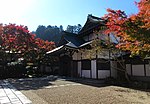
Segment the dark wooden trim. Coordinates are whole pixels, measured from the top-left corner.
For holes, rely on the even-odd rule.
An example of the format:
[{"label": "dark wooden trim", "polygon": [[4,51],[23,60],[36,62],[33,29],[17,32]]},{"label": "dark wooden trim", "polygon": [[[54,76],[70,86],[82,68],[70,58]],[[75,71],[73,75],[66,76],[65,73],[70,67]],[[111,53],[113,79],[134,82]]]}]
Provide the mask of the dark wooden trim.
[{"label": "dark wooden trim", "polygon": [[97,62],[98,60],[96,58],[96,79],[98,79],[98,71]]},{"label": "dark wooden trim", "polygon": [[[77,74],[79,74],[78,69],[78,62],[80,62],[82,61],[76,60],[72,60],[73,62],[77,62]],[[76,75],[79,77],[80,77],[80,76]],[[82,64],[83,63],[81,63],[81,64]],[[82,73],[82,70],[81,71]],[[83,76],[81,76],[81,77],[82,77]]]},{"label": "dark wooden trim", "polygon": [[[82,61],[79,61],[81,62],[81,79],[82,77]],[[81,60],[82,60],[82,52],[81,54]]]},{"label": "dark wooden trim", "polygon": [[76,61],[82,61],[80,60],[73,60]]},{"label": "dark wooden trim", "polygon": [[109,49],[109,60],[110,70],[109,68],[110,72],[110,78],[111,76],[111,72],[112,74],[111,69],[111,61],[110,56],[111,58],[111,53]]},{"label": "dark wooden trim", "polygon": [[[71,74],[75,75],[73,77],[77,78],[78,76],[78,61],[76,61],[72,60],[72,69],[73,73]],[[75,72],[75,73],[74,74],[74,72]]]},{"label": "dark wooden trim", "polygon": [[131,63],[131,76],[133,76],[132,64],[132,60]]},{"label": "dark wooden trim", "polygon": [[100,70],[106,70],[106,71],[111,69],[97,69]]},{"label": "dark wooden trim", "polygon": [[90,76],[92,79],[92,59],[91,61],[91,65]]},{"label": "dark wooden trim", "polygon": [[[76,60],[76,61],[89,60],[95,60],[99,59],[103,59],[105,58],[94,58],[92,59],[86,59]],[[110,61],[114,61],[116,60],[111,59],[110,60]],[[105,59],[107,60],[109,60],[109,59]]]},{"label": "dark wooden trim", "polygon": [[145,60],[144,63],[144,76],[146,76],[146,69]]},{"label": "dark wooden trim", "polygon": [[96,49],[96,79],[98,79],[98,70],[97,65],[98,55],[98,51]]},{"label": "dark wooden trim", "polygon": [[90,33],[88,36],[88,41],[90,41]]},{"label": "dark wooden trim", "polygon": [[92,69],[91,67],[90,74],[90,78],[92,78]]},{"label": "dark wooden trim", "polygon": [[97,53],[98,53],[96,49],[96,60],[98,57]]}]

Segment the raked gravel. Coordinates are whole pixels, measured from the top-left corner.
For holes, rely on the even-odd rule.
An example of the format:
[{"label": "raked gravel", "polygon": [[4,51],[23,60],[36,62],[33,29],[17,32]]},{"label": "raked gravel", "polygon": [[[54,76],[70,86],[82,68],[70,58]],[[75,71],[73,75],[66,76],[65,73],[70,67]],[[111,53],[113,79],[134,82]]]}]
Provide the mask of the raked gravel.
[{"label": "raked gravel", "polygon": [[114,86],[97,87],[81,84],[83,83],[78,83],[70,81],[60,80],[50,81],[46,80],[42,80],[18,81],[12,81],[11,79],[12,84],[17,88],[31,100],[33,104],[150,104],[150,92],[148,92],[126,88]]}]

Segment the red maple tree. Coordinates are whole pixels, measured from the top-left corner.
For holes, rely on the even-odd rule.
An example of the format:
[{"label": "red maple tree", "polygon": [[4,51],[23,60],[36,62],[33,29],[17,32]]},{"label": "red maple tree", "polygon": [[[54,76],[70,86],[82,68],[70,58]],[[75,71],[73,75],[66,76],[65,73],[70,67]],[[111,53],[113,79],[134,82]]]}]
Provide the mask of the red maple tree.
[{"label": "red maple tree", "polygon": [[131,53],[131,55],[140,55],[146,57],[146,56],[150,56],[150,0],[141,0],[140,2],[136,2],[137,8],[138,6],[139,12],[136,14],[132,14],[134,15],[127,16],[124,11],[118,10],[107,9],[108,12],[109,13],[104,16],[105,17],[103,18],[107,20],[106,27],[107,25],[107,28],[105,32],[107,34],[112,33],[116,36],[119,37],[119,42],[116,47],[123,50],[132,52]]},{"label": "red maple tree", "polygon": [[[32,34],[28,29],[26,26],[18,25],[15,24],[3,25],[1,23],[0,28],[0,47],[1,45],[0,49],[5,52],[14,53],[21,55],[18,57],[23,57],[27,59],[34,59],[34,58],[38,57],[38,55],[42,53],[43,54],[47,51],[48,51],[52,50],[55,46],[55,43],[53,42],[43,41],[45,40],[35,38],[35,34]],[[37,57],[32,58],[33,55]]]}]

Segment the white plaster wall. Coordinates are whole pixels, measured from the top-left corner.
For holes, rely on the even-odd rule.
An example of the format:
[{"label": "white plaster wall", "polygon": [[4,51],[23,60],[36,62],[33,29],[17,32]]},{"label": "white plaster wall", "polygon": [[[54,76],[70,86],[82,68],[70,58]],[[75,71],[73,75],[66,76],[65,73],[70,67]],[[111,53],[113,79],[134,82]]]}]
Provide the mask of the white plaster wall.
[{"label": "white plaster wall", "polygon": [[126,64],[126,69],[128,74],[131,75],[131,64]]},{"label": "white plaster wall", "polygon": [[104,51],[100,50],[102,51],[98,52],[98,58],[102,58],[109,59],[109,51],[107,50],[102,50]]},{"label": "white plaster wall", "polygon": [[86,51],[84,52],[82,52],[82,59],[87,59],[89,56],[88,52]]},{"label": "white plaster wall", "polygon": [[111,77],[117,78],[117,68],[116,70],[117,66],[117,62],[116,61],[112,61],[110,62],[111,68]]},{"label": "white plaster wall", "polygon": [[103,79],[109,77],[110,77],[110,70],[98,70],[98,79]]},{"label": "white plaster wall", "polygon": [[93,51],[91,54],[91,58],[96,58],[96,51]]},{"label": "white plaster wall", "polygon": [[72,57],[73,57],[73,60],[78,60],[78,53],[76,52],[75,51]]},{"label": "white plaster wall", "polygon": [[85,78],[91,78],[91,77],[90,74],[91,76],[90,72],[92,71],[88,70],[82,70],[82,77]]},{"label": "white plaster wall", "polygon": [[[88,36],[83,37],[83,38],[85,41],[89,41],[97,38],[97,34],[95,33],[93,33]],[[98,34],[98,38],[100,39],[107,40],[105,39],[109,37],[108,36],[104,34],[102,34],[102,32]]]},{"label": "white plaster wall", "polygon": [[150,76],[150,65],[148,64],[146,64],[145,68],[146,66],[146,76]]},{"label": "white plaster wall", "polygon": [[78,74],[81,78],[81,61],[79,61],[78,64]]},{"label": "white plaster wall", "polygon": [[77,60],[81,60],[81,52],[78,52],[77,55]]},{"label": "white plaster wall", "polygon": [[91,63],[92,76],[92,78],[96,78],[96,60],[92,60]]},{"label": "white plaster wall", "polygon": [[83,52],[82,53],[82,59],[83,59],[96,58],[96,52],[92,52],[87,51]]},{"label": "white plaster wall", "polygon": [[132,65],[132,68],[133,76],[144,76],[144,65]]},{"label": "white plaster wall", "polygon": [[[107,49],[102,49],[104,50],[100,50],[97,54],[98,58],[102,58],[109,59],[109,50]],[[114,53],[115,54],[119,53],[117,52],[113,52],[113,55],[112,52],[110,52],[110,57],[112,60],[114,56],[115,57]]]}]

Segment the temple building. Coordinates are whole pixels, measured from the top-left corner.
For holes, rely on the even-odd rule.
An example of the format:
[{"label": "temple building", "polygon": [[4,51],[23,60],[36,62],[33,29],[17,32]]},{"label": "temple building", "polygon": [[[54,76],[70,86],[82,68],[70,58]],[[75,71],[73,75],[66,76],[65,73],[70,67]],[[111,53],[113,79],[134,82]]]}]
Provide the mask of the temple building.
[{"label": "temple building", "polygon": [[[119,58],[120,57],[118,53],[112,54],[111,50],[107,48],[105,48],[105,44],[107,44],[105,41],[109,39],[110,44],[117,44],[115,37],[111,34],[107,35],[103,34],[103,29],[104,31],[106,21],[100,18],[90,15],[88,15],[87,20],[85,24],[79,33],[77,34],[66,32],[64,31],[60,41],[58,47],[46,53],[49,56],[56,57],[60,58],[54,63],[57,63],[57,68],[53,68],[58,70],[57,71],[58,76],[59,75],[73,77],[89,78],[98,79],[103,79],[108,77],[112,77],[116,78],[118,73],[117,68],[118,66],[119,68],[118,62],[112,58],[117,56],[118,60]],[[138,61],[131,58],[126,54],[123,55],[128,57],[129,58],[125,58],[124,63],[125,61],[125,67],[127,71],[130,76],[139,77],[149,77],[150,75],[150,66],[148,62],[149,61]],[[100,43],[103,47],[103,48],[100,53],[96,50],[91,52],[93,53],[91,54],[90,55],[90,59],[88,56],[89,52],[87,50],[92,48],[91,46],[92,42],[96,39],[98,39],[102,41],[102,43]]]},{"label": "temple building", "polygon": [[110,54],[109,50],[103,50],[104,55],[97,53],[99,52],[95,51],[94,52],[89,60],[88,53],[88,52],[82,50],[87,50],[92,47],[90,45],[94,39],[100,39],[104,41],[107,37],[107,35],[102,34],[98,34],[94,31],[97,31],[100,27],[104,27],[105,25],[105,20],[102,19],[91,15],[88,15],[87,20],[85,24],[79,33],[77,34],[65,32],[63,32],[63,34],[59,43],[59,47],[58,47],[51,51],[47,52],[47,55],[60,57],[59,58],[59,75],[74,77],[81,77],[88,78],[101,79],[113,76],[115,76],[116,72],[109,66],[111,66],[116,64],[115,61],[110,61],[111,54]]}]

